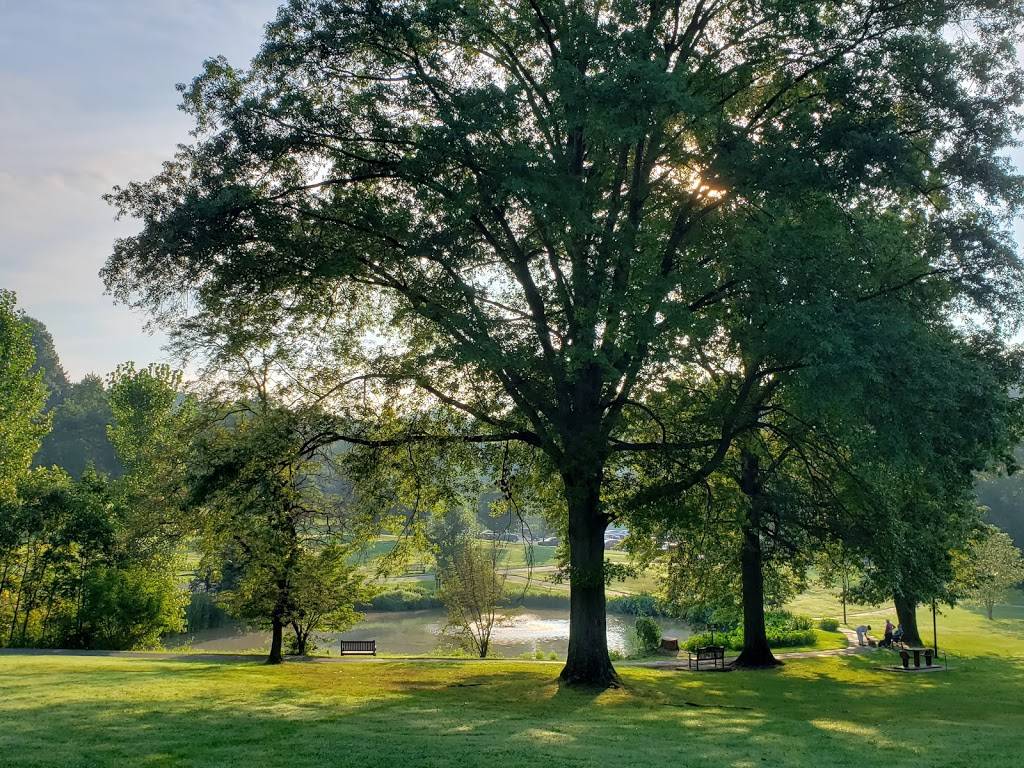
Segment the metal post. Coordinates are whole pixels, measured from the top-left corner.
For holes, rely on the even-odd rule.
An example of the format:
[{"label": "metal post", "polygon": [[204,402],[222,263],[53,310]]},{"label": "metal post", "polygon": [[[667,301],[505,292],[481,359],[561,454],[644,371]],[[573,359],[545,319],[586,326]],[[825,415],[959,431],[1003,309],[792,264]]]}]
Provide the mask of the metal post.
[{"label": "metal post", "polygon": [[848,626],[847,609],[847,602],[848,580],[847,567],[845,562],[842,567],[842,597],[843,619],[843,624]]}]

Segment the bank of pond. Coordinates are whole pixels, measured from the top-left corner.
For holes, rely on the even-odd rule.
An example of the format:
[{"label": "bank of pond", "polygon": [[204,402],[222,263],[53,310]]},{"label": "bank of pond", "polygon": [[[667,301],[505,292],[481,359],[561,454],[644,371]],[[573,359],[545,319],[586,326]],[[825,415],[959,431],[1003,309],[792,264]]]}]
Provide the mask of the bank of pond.
[{"label": "bank of pond", "polygon": [[[441,607],[407,611],[367,611],[358,625],[345,632],[321,632],[316,635],[317,652],[337,655],[340,640],[375,640],[379,654],[424,655],[454,650],[455,646],[443,633],[447,614]],[[519,607],[506,610],[494,627],[491,640],[492,655],[511,658],[526,655],[564,657],[568,646],[569,626],[568,608]],[[197,651],[243,652],[267,649],[270,643],[270,631],[252,629],[230,622],[218,627],[167,637],[163,645],[169,650],[187,648]],[[639,648],[632,615],[609,613],[607,619],[609,649],[616,655],[627,656],[636,654]],[[691,626],[682,621],[664,618],[657,620],[665,637],[676,637],[682,642],[692,634]]]}]

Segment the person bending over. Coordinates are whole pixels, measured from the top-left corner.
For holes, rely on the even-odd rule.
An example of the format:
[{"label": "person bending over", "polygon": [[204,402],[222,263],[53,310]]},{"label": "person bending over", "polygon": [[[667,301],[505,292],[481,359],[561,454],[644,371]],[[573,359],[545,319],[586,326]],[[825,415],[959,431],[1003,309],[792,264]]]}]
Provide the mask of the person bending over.
[{"label": "person bending over", "polygon": [[868,633],[871,629],[871,625],[861,625],[856,628],[858,643],[860,646],[864,646],[868,645]]}]

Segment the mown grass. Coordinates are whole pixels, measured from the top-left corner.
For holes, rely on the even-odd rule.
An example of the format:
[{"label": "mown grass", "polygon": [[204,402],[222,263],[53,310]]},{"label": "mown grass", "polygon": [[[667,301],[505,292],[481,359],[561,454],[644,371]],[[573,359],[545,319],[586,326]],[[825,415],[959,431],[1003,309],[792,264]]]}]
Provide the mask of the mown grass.
[{"label": "mown grass", "polygon": [[0,762],[11,768],[54,766],[389,766],[517,766],[529,764],[717,767],[722,766],[1009,766],[1019,765],[1019,737],[1024,725],[1024,661],[987,658],[962,662],[954,672],[913,677],[879,671],[872,656],[792,660],[778,671],[693,674],[621,667],[625,688],[600,692],[565,689],[556,682],[557,665],[525,662],[400,662],[294,663],[275,668],[253,663],[220,663],[113,658],[0,656]]},{"label": "mown grass", "polygon": [[[1006,602],[996,607],[994,620],[988,620],[980,607],[967,602],[952,608],[940,606],[935,622],[940,650],[959,656],[1009,655],[1024,658],[1024,593],[1016,589],[1009,594]],[[841,603],[828,591],[815,586],[786,605],[789,610],[818,617],[842,617]],[[873,635],[881,636],[885,620],[889,618],[895,623],[897,619],[894,608],[891,604],[877,605],[848,605],[848,622],[851,627],[864,622],[874,627]],[[918,621],[921,637],[930,646],[933,640],[933,624],[930,606],[919,606]]]}]

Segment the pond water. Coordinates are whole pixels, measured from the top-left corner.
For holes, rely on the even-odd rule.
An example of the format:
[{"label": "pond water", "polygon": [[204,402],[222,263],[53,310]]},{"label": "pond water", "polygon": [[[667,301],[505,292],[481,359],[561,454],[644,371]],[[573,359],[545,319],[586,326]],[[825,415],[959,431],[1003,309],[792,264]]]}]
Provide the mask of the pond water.
[{"label": "pond water", "polygon": [[[345,633],[319,633],[317,640],[320,649],[337,654],[338,639],[376,639],[379,654],[427,654],[447,644],[441,634],[445,621],[445,612],[440,609],[394,612],[367,612],[363,621]],[[496,655],[511,657],[539,651],[564,656],[567,650],[569,630],[568,611],[560,609],[520,608],[511,613],[493,629],[491,642]],[[226,627],[166,639],[165,644],[169,649],[188,646],[195,650],[235,652],[269,648],[270,632]],[[608,614],[608,648],[628,654],[635,648],[634,617],[620,614]],[[665,637],[684,639],[692,632],[686,624],[666,619],[657,619]]]}]

